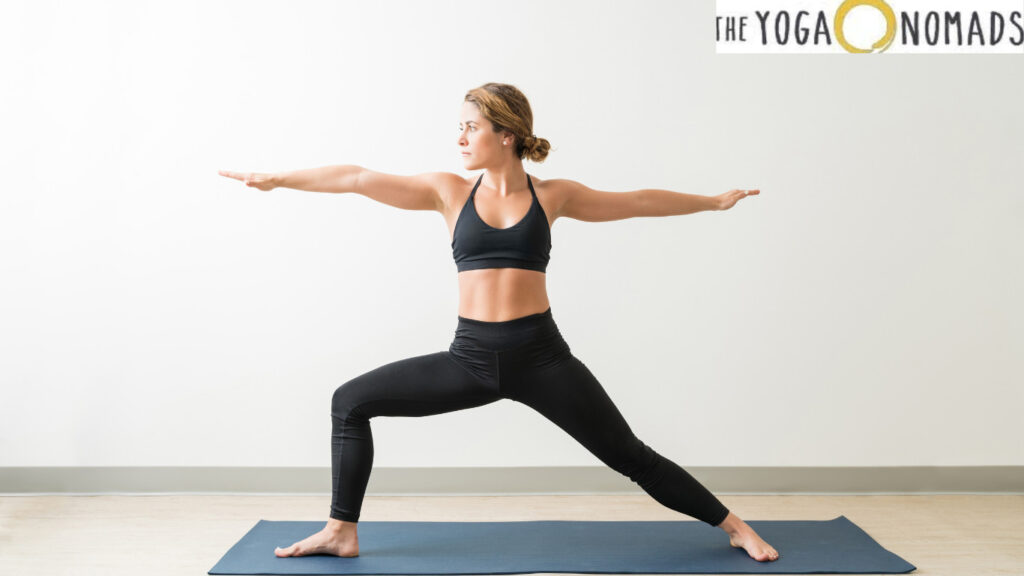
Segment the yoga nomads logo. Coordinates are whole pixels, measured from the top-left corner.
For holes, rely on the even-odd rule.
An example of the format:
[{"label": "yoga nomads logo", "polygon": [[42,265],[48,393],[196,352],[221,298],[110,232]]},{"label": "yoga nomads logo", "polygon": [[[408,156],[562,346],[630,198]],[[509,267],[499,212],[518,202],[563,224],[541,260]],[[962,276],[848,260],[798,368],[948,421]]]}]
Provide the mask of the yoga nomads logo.
[{"label": "yoga nomads logo", "polygon": [[716,0],[716,53],[808,54],[815,53],[868,54],[873,53],[1024,54],[1024,3],[1020,0]]}]

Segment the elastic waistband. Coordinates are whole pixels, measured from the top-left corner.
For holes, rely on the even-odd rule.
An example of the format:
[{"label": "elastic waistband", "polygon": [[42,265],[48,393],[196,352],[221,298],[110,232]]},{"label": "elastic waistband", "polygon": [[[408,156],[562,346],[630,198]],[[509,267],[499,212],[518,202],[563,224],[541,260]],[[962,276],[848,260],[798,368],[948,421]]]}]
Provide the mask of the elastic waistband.
[{"label": "elastic waistband", "polygon": [[551,306],[543,312],[533,314],[505,321],[500,321],[492,322],[466,318],[458,315],[458,322],[480,326],[500,328],[514,328],[521,325],[525,325],[537,323],[552,318]]},{"label": "elastic waistband", "polygon": [[493,322],[477,320],[458,316],[458,324],[455,334],[455,341],[464,344],[490,350],[501,350],[519,346],[525,342],[538,340],[547,337],[553,337],[559,333],[550,308],[545,311],[505,321]]}]

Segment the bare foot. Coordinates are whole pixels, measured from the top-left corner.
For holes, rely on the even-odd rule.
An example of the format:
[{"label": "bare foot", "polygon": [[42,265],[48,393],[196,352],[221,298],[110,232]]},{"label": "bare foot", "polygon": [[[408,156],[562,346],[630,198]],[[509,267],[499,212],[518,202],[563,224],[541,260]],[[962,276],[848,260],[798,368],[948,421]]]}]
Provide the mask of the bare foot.
[{"label": "bare foot", "polygon": [[344,522],[331,519],[325,527],[319,532],[286,548],[275,548],[275,555],[279,557],[302,556],[316,554],[325,554],[343,557],[355,557],[359,555],[358,540],[356,529],[356,523]]},{"label": "bare foot", "polygon": [[731,546],[745,549],[750,557],[758,561],[773,561],[778,559],[779,555],[775,549],[758,536],[750,526],[730,512],[726,519],[718,526],[729,534]]}]

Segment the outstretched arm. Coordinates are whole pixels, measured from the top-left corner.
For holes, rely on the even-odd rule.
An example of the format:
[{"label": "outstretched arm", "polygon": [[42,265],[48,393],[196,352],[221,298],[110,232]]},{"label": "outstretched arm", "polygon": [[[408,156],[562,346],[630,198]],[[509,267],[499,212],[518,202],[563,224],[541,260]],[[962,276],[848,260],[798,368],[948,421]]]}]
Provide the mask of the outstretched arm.
[{"label": "outstretched arm", "polygon": [[235,171],[219,170],[220,175],[242,181],[247,186],[257,188],[264,191],[269,191],[279,187],[290,188],[307,191],[331,193],[340,193],[356,191],[360,176],[364,170],[362,167],[351,165],[332,165],[328,166],[274,173],[242,172]]},{"label": "outstretched arm", "polygon": [[266,174],[245,172],[220,171],[221,175],[243,181],[246,185],[268,191],[276,187],[281,187],[316,192],[339,193],[358,193],[376,201],[406,210],[431,210],[444,211],[441,190],[445,182],[458,177],[452,173],[436,172],[408,176],[387,174],[370,170],[356,165],[333,165],[329,166]]},{"label": "outstretched arm", "polygon": [[731,208],[740,199],[746,196],[759,194],[759,190],[733,190],[717,196],[707,196],[681,193],[656,189],[646,189],[628,192],[609,192],[597,191],[571,180],[557,180],[559,184],[564,187],[564,201],[558,215],[589,222],[599,222],[626,219],[636,217],[657,217],[688,214],[708,210],[725,210]]},{"label": "outstretched arm", "polygon": [[734,190],[715,196],[706,196],[672,192],[665,190],[650,189],[639,191],[645,195],[647,216],[667,216],[688,214],[706,210],[726,210],[730,208],[747,195],[756,195],[760,193],[759,189],[751,190]]}]

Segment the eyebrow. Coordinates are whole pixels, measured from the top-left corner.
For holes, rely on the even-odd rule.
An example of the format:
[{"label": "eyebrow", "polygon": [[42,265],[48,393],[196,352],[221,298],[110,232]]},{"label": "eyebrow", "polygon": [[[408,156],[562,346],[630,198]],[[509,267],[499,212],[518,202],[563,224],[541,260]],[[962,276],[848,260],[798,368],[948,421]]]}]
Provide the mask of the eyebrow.
[{"label": "eyebrow", "polygon": [[[469,120],[465,122],[468,124],[478,124],[475,121]],[[462,123],[461,121],[460,124]]]}]

